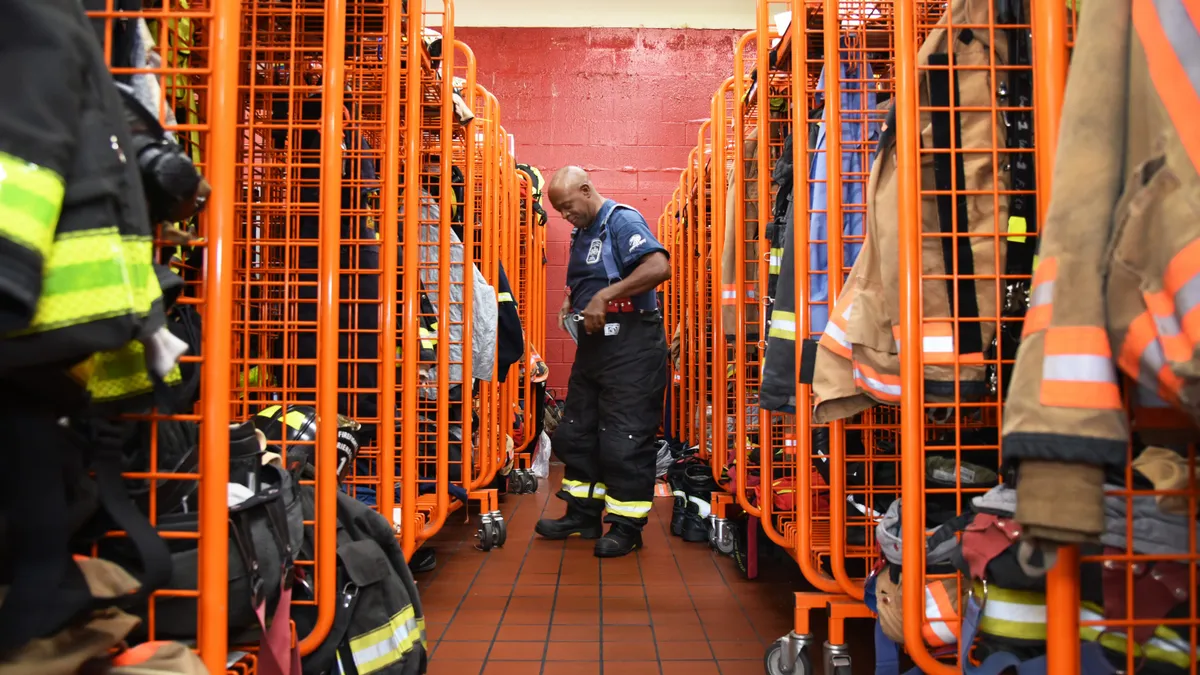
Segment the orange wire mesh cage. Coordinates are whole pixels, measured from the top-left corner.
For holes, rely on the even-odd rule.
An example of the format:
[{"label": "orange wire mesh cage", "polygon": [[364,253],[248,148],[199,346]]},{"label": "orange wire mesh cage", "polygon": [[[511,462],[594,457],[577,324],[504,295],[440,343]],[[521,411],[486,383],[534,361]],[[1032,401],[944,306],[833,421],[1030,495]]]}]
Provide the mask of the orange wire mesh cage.
[{"label": "orange wire mesh cage", "polygon": [[[181,360],[179,370],[165,381],[180,396],[176,410],[138,416],[137,432],[148,439],[147,451],[127,465],[126,481],[136,502],[171,548],[175,568],[164,588],[152,594],[141,623],[128,638],[129,642],[177,640],[192,644],[210,672],[224,672],[228,666],[244,672],[253,672],[253,659],[242,660],[229,650],[227,605],[230,595],[226,490],[229,474],[230,414],[226,397],[232,300],[228,245],[232,231],[235,182],[232,153],[235,136],[234,116],[228,105],[236,84],[237,42],[222,43],[216,36],[234,33],[242,3],[199,0],[166,0],[132,11],[113,2],[89,4],[90,14],[102,36],[103,50],[115,77],[160,124],[208,182],[212,191],[205,210],[189,220],[157,228],[154,257],[176,274],[183,287],[168,314],[172,331],[185,326],[189,351]],[[127,559],[124,533],[109,533],[95,549],[104,559]]]},{"label": "orange wire mesh cage", "polygon": [[[1163,418],[1139,403],[1128,411],[1135,435],[1123,474],[1106,476],[1104,504],[1113,530],[1105,549],[1063,547],[1038,565],[1050,571],[1023,585],[982,563],[1020,554],[1012,509],[995,512],[993,500],[1013,494],[1011,467],[1002,463],[1001,442],[1018,344],[1044,330],[1058,260],[1037,257],[1040,225],[1046,218],[1069,49],[1076,43],[1078,18],[1070,7],[1012,2],[798,0],[790,3],[758,3],[758,27],[737,46],[734,77],[715,96],[710,117],[659,225],[672,250],[675,277],[667,287],[667,317],[677,336],[672,393],[678,438],[707,450],[713,475],[733,478],[712,497],[712,544],[726,540],[726,507],[736,504],[796,558],[816,593],[797,594],[796,630],[768,653],[769,673],[810,665],[809,609],[828,608],[830,641],[824,652],[825,672],[842,672],[851,665],[842,643],[844,619],[875,617],[882,642],[903,649],[924,672],[993,672],[999,653],[1053,672],[1091,672],[1097,653],[1117,672],[1166,667],[1195,672],[1196,617],[1188,584],[1195,579],[1194,533],[1181,531],[1172,551],[1151,550],[1137,533],[1155,518],[1194,517],[1193,437],[1178,428],[1163,442]],[[1170,308],[1148,295],[1143,324]],[[1041,405],[1081,407],[1095,403],[1075,388],[1076,400]],[[1149,516],[1136,510],[1166,503],[1177,510]],[[1125,375],[1143,377],[1136,367],[1120,362]],[[727,341],[725,350],[710,342],[714,333]],[[711,325],[701,315],[711,301]]]},{"label": "orange wire mesh cage", "polygon": [[[495,98],[475,82],[474,53],[455,39],[452,2],[361,0],[252,0],[216,3],[205,0],[162,0],[132,12],[112,0],[93,13],[113,70],[210,182],[208,209],[187,221],[159,228],[154,256],[182,282],[168,319],[190,337],[189,351],[166,383],[187,394],[178,410],[131,417],[150,441],[126,475],[162,538],[168,540],[178,568],[165,587],[155,592],[132,639],[179,640],[192,643],[211,672],[255,673],[268,655],[246,644],[254,629],[238,621],[254,614],[239,594],[252,580],[233,571],[243,551],[240,508],[226,506],[238,430],[258,429],[247,441],[261,454],[278,457],[281,481],[291,486],[287,510],[304,511],[303,541],[292,535],[288,553],[299,552],[293,605],[282,584],[271,626],[285,626],[300,654],[309,655],[328,638],[338,605],[337,503],[348,495],[369,502],[391,521],[408,556],[472,498],[482,505],[481,548],[504,544],[494,482],[514,452],[532,452],[545,372],[545,233],[535,216],[535,186],[518,165]],[[521,358],[496,363],[498,311],[516,303]],[[122,554],[126,533],[112,532],[94,550],[104,558]]]}]

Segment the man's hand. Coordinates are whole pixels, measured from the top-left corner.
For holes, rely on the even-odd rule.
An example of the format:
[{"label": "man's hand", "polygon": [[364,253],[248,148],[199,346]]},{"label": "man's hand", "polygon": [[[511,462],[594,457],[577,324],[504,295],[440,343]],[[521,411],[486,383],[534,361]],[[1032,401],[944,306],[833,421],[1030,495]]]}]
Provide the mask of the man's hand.
[{"label": "man's hand", "polygon": [[567,321],[570,320],[571,301],[569,295],[567,295],[564,300],[559,313],[559,325],[564,331],[568,330]]},{"label": "man's hand", "polygon": [[584,327],[587,334],[591,334],[601,332],[604,327],[609,302],[608,295],[605,289],[596,293],[592,298],[582,313],[584,320]]}]

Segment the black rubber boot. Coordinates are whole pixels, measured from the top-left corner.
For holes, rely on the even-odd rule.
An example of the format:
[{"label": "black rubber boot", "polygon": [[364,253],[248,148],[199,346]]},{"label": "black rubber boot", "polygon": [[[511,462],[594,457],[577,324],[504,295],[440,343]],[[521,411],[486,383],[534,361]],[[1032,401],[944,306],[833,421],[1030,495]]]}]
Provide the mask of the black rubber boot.
[{"label": "black rubber boot", "polygon": [[642,538],[640,529],[621,523],[613,523],[607,533],[595,543],[594,556],[602,558],[612,558],[624,556],[642,547]]},{"label": "black rubber boot", "polygon": [[433,571],[436,567],[436,558],[434,549],[422,547],[415,551],[409,562],[409,568],[412,573],[421,573]]},{"label": "black rubber boot", "polygon": [[715,481],[710,467],[702,463],[688,465],[684,468],[682,482],[685,499],[679,536],[685,541],[691,543],[705,543],[709,541],[709,529],[708,516],[711,509],[710,505],[712,493],[721,489]]},{"label": "black rubber boot", "polygon": [[560,540],[575,536],[587,539],[596,539],[600,537],[602,532],[602,523],[600,514],[588,514],[569,506],[567,512],[563,517],[556,519],[541,519],[535,525],[535,532],[547,540]]},{"label": "black rubber boot", "polygon": [[683,536],[685,527],[684,523],[688,500],[686,491],[685,472],[689,466],[703,463],[693,455],[687,455],[675,462],[668,470],[666,476],[673,495],[673,512],[670,530],[674,536]]}]

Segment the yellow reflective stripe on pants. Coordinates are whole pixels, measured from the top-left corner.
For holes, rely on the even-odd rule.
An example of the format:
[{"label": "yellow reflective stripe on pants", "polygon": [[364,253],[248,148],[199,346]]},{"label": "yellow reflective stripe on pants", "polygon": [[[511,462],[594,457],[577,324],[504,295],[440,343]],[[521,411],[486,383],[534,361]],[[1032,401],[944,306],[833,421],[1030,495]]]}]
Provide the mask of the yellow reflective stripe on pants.
[{"label": "yellow reflective stripe on pants", "polygon": [[424,635],[423,622],[416,619],[414,608],[410,605],[392,617],[387,623],[372,631],[349,640],[349,645],[356,669],[360,675],[365,675],[382,669],[400,660],[412,650],[419,640],[424,645]]},{"label": "yellow reflective stripe on pants", "polygon": [[[1044,593],[1004,589],[989,585],[986,590],[978,581],[975,585],[975,597],[981,599],[982,604],[979,631],[988,635],[1015,640],[1042,641],[1046,640],[1046,610]],[[1188,641],[1168,626],[1157,626],[1153,638],[1141,645],[1135,645],[1134,656],[1171,664],[1184,669],[1189,668],[1189,661],[1199,659],[1194,650],[1190,650]],[[1098,626],[1080,625],[1080,639],[1100,643],[1104,648],[1123,654],[1127,651],[1126,634],[1115,627],[1102,628]],[[1084,602],[1080,610],[1080,620],[1084,623],[1105,621],[1102,609],[1093,603]],[[1190,660],[1187,654],[1189,650],[1193,652]]]},{"label": "yellow reflective stripe on pants", "polygon": [[511,293],[507,292],[503,292],[498,294],[498,298],[497,299],[499,303],[510,302],[510,303],[515,301]]},{"label": "yellow reflective stripe on pants", "polygon": [[647,518],[652,506],[652,502],[648,501],[639,501],[625,502],[615,499],[610,495],[606,495],[605,500],[606,508],[609,514],[619,516],[635,519]]},{"label": "yellow reflective stripe on pants", "polygon": [[[1168,663],[1182,669],[1189,669],[1191,661],[1200,660],[1195,647],[1191,646],[1188,639],[1167,626],[1160,625],[1155,628],[1154,636],[1141,645],[1134,643],[1134,658]],[[1098,643],[1106,649],[1126,655],[1128,646],[1127,635],[1116,627],[1080,626],[1081,639]],[[1083,602],[1080,612],[1080,622],[1100,622],[1105,620],[1102,609],[1093,603]]]},{"label": "yellow reflective stripe on pants", "polygon": [[604,499],[606,495],[606,486],[602,483],[593,483],[563,479],[561,487],[561,490],[573,497],[580,499]]},{"label": "yellow reflective stripe on pants", "polygon": [[65,187],[64,179],[55,172],[0,151],[0,236],[38,255],[43,260],[47,258],[54,241],[55,232],[61,211]]},{"label": "yellow reflective stripe on pants", "polygon": [[44,275],[42,292],[30,327],[19,333],[26,334],[54,330],[130,314],[141,316],[148,314],[152,303],[162,295],[152,264],[153,243],[150,237],[123,237],[116,227],[75,232],[59,237],[51,248]]}]

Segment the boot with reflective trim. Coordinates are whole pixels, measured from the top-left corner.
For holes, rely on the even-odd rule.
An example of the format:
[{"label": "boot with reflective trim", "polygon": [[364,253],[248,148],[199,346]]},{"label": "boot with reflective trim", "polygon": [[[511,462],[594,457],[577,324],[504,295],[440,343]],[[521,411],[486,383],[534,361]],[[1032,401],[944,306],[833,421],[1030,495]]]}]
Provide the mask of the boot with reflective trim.
[{"label": "boot with reflective trim", "polygon": [[596,539],[601,537],[602,529],[601,515],[586,513],[579,508],[568,505],[567,513],[563,517],[556,519],[540,519],[535,526],[535,532],[546,539],[555,540],[560,540],[575,536],[587,539]]},{"label": "boot with reflective trim", "polygon": [[692,543],[704,543],[709,541],[708,517],[711,512],[711,497],[713,492],[720,489],[713,477],[711,468],[705,463],[687,465],[683,470],[682,484],[684,495],[683,511],[680,521],[680,536],[684,541]]},{"label": "boot with reflective trim", "polygon": [[674,499],[671,526],[671,533],[675,536],[683,536],[685,525],[685,519],[688,497],[686,490],[685,473],[688,467],[695,465],[704,465],[703,461],[693,455],[685,455],[675,462],[667,471],[667,481]]},{"label": "boot with reflective trim", "polygon": [[613,523],[607,533],[595,543],[594,556],[602,558],[611,558],[624,556],[642,547],[643,543],[640,529],[624,523]]}]

